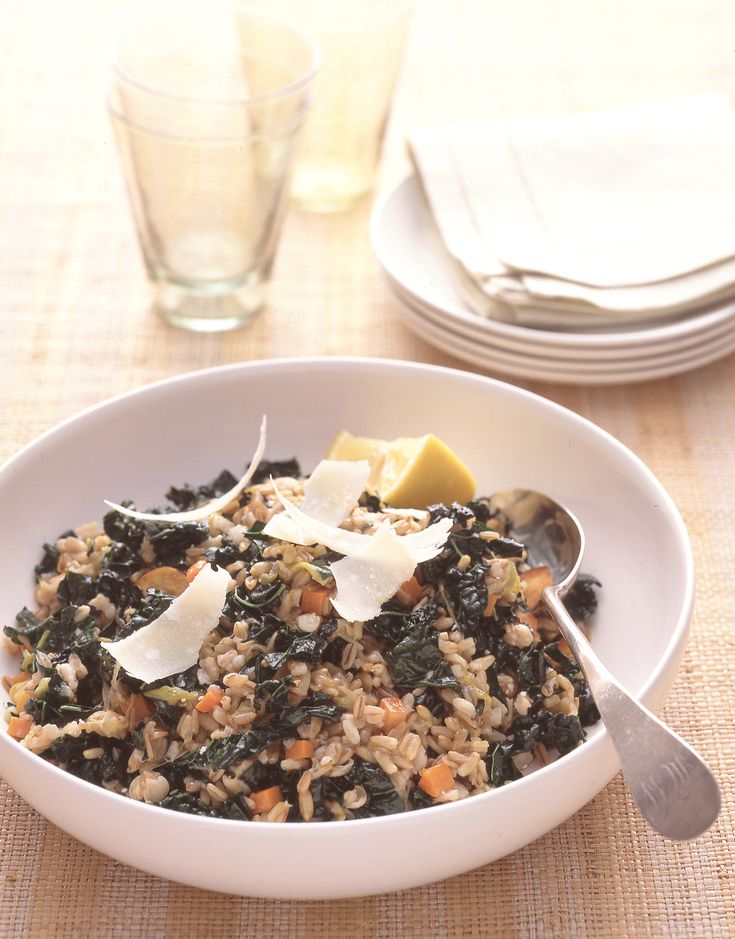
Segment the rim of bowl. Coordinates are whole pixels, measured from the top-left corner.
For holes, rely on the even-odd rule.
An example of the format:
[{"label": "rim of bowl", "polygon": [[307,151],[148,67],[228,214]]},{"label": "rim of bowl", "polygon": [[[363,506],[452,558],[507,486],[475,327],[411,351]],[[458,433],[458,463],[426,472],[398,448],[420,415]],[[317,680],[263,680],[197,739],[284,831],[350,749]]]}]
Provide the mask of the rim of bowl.
[{"label": "rim of bowl", "polygon": [[[694,601],[694,560],[689,536],[678,508],[665,488],[645,463],[622,442],[587,418],[538,394],[496,379],[448,367],[396,359],[354,356],[313,356],[309,357],[282,357],[216,366],[165,378],[127,391],[90,406],[60,422],[27,444],[0,466],[0,486],[5,472],[43,442],[63,432],[67,426],[109,406],[142,396],[156,389],[205,379],[210,376],[245,371],[292,370],[294,365],[338,371],[344,367],[385,370],[397,372],[413,371],[440,375],[481,388],[490,385],[501,393],[519,396],[582,428],[629,460],[658,491],[661,501],[676,529],[685,564],[684,601],[677,621],[658,663],[642,687],[633,693],[636,699],[644,701],[660,681],[668,664],[686,642]],[[86,793],[94,792],[113,806],[120,806],[121,796],[86,781],[44,760],[22,747],[18,748],[31,766]],[[565,767],[571,768],[571,761],[591,760],[609,736],[601,722],[599,731],[581,747],[513,782],[512,787],[529,786],[534,779],[545,779],[563,759]],[[259,831],[289,831],[288,837],[327,837],[331,825],[310,825],[299,822],[258,822]],[[238,820],[209,818],[170,811],[171,823],[197,826],[215,831],[225,826],[234,831],[242,829],[243,822]],[[455,802],[432,806],[429,818],[436,817],[436,813],[459,812],[473,806],[489,805],[489,799],[499,799],[506,786]],[[366,825],[391,825],[400,820],[416,823],[425,813],[418,811],[361,819],[344,820],[339,823],[339,829],[357,830]],[[128,799],[127,810],[141,813],[141,819],[152,817],[148,813],[165,811],[155,805]],[[0,732],[0,752],[4,746],[18,746],[15,741]]]},{"label": "rim of bowl", "polygon": [[[306,32],[287,20],[273,15],[255,11],[234,12],[236,16],[272,25],[281,28],[302,42],[308,51],[310,58],[310,65],[299,77],[279,87],[251,95],[239,96],[232,98],[200,98],[189,95],[179,95],[159,90],[131,74],[118,60],[119,51],[122,41],[139,27],[162,21],[166,15],[165,11],[159,16],[146,16],[140,17],[126,28],[108,58],[111,70],[116,79],[123,83],[134,87],[154,97],[168,101],[216,107],[249,105],[287,96],[307,85],[313,80],[320,68],[322,55],[318,43]],[[191,16],[192,9],[183,14]]]}]

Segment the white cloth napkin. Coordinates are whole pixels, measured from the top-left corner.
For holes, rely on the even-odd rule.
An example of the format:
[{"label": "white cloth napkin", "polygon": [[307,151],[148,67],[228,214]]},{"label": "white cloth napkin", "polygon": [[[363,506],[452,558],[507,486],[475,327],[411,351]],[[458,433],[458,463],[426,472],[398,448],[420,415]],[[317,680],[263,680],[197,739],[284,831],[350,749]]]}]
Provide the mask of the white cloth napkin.
[{"label": "white cloth napkin", "polygon": [[707,95],[619,111],[537,118],[500,124],[454,125],[414,132],[409,139],[410,150],[438,229],[458,274],[458,282],[468,301],[480,313],[524,322],[579,326],[681,315],[735,296],[735,110],[725,95]]}]

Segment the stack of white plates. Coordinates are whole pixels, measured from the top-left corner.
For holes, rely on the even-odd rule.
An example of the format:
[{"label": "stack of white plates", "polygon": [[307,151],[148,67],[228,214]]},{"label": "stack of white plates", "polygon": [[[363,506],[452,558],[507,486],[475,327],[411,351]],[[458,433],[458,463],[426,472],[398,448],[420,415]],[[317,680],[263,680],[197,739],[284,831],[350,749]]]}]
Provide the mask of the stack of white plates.
[{"label": "stack of white plates", "polygon": [[404,323],[422,339],[474,365],[512,377],[579,384],[613,384],[660,378],[703,366],[735,351],[735,302],[709,308],[687,318],[635,328],[610,328],[585,331],[556,331],[531,328],[481,317],[472,311],[453,286],[450,264],[416,177],[411,175],[376,205],[371,224],[372,243]]}]

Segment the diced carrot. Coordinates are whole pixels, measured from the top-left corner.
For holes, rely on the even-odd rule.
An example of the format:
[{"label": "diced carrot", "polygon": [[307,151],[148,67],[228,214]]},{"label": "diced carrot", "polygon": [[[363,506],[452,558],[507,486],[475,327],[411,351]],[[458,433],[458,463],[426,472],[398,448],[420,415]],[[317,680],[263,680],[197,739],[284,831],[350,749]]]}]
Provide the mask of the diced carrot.
[{"label": "diced carrot", "polygon": [[412,576],[409,580],[402,584],[399,590],[408,594],[414,604],[422,597],[424,588],[418,581],[416,577]]},{"label": "diced carrot", "polygon": [[315,749],[313,741],[300,739],[284,749],[285,757],[288,759],[298,760],[312,758]]},{"label": "diced carrot", "polygon": [[405,719],[406,713],[405,709],[400,698],[393,696],[381,698],[379,704],[383,712],[383,730],[389,731],[400,724]]},{"label": "diced carrot", "polygon": [[183,593],[188,584],[186,575],[175,568],[167,566],[162,566],[148,571],[136,582],[136,586],[144,593],[150,589],[156,589],[171,596],[176,597]]},{"label": "diced carrot", "polygon": [[18,711],[22,711],[26,703],[32,696],[31,692],[22,688],[15,694],[14,701],[15,705]]},{"label": "diced carrot", "polygon": [[191,583],[202,569],[207,566],[208,561],[204,558],[201,558],[192,564],[187,570],[185,576],[188,583]]},{"label": "diced carrot", "polygon": [[484,616],[488,617],[492,615],[496,605],[498,599],[497,595],[489,595],[486,605],[483,612]]},{"label": "diced carrot", "polygon": [[254,813],[261,814],[269,812],[278,802],[282,801],[282,795],[279,786],[274,786],[252,793],[250,797],[254,804]]},{"label": "diced carrot", "polygon": [[132,711],[134,718],[136,724],[145,719],[153,715],[156,709],[154,703],[141,694],[132,694]]},{"label": "diced carrot", "polygon": [[540,601],[542,591],[548,586],[552,586],[552,578],[549,566],[542,566],[528,570],[520,575],[525,587],[525,598],[529,610],[534,610],[538,605]]},{"label": "diced carrot", "polygon": [[518,621],[527,625],[531,629],[534,634],[534,641],[538,640],[539,636],[538,627],[538,621],[534,614],[528,613],[517,613],[516,617]]},{"label": "diced carrot", "polygon": [[3,683],[8,690],[14,685],[29,680],[31,675],[28,671],[23,671],[13,676],[3,676]]},{"label": "diced carrot", "polygon": [[569,645],[564,637],[560,636],[557,641],[559,650],[561,653],[570,658],[573,658],[573,653]]},{"label": "diced carrot", "polygon": [[200,698],[195,707],[199,712],[211,713],[224,697],[224,689],[217,685],[210,685],[206,693]]},{"label": "diced carrot", "polygon": [[437,764],[425,770],[420,771],[420,776],[419,787],[430,796],[434,798],[454,788],[454,780],[451,772],[449,768],[446,764]]},{"label": "diced carrot", "polygon": [[15,739],[20,740],[26,736],[34,724],[34,719],[29,715],[16,716],[11,717],[8,724],[8,734]]},{"label": "diced carrot", "polygon": [[307,585],[302,592],[301,605],[301,609],[303,613],[310,613],[320,615],[325,615],[327,611],[326,605],[330,594],[329,589],[315,585]]}]

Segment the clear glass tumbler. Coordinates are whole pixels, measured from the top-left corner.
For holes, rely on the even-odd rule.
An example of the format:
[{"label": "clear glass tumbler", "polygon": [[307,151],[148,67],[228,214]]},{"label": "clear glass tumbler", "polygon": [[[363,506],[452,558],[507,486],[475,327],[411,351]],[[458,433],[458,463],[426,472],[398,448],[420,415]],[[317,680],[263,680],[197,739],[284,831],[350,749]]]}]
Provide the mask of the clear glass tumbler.
[{"label": "clear glass tumbler", "polygon": [[263,306],[287,200],[287,192],[297,139],[311,102],[311,84],[319,64],[316,44],[292,25],[258,14],[201,4],[196,10],[188,5],[146,21],[127,32],[117,47],[109,105],[145,263],[154,290],[154,309],[170,323],[197,331],[219,331],[243,325]]},{"label": "clear glass tumbler", "polygon": [[414,6],[414,0],[244,0],[252,8],[256,5],[292,22],[307,32],[318,42],[321,53],[321,66],[315,85],[315,100],[296,163],[290,192],[296,204],[307,210],[327,212],[343,210],[371,189]]}]

